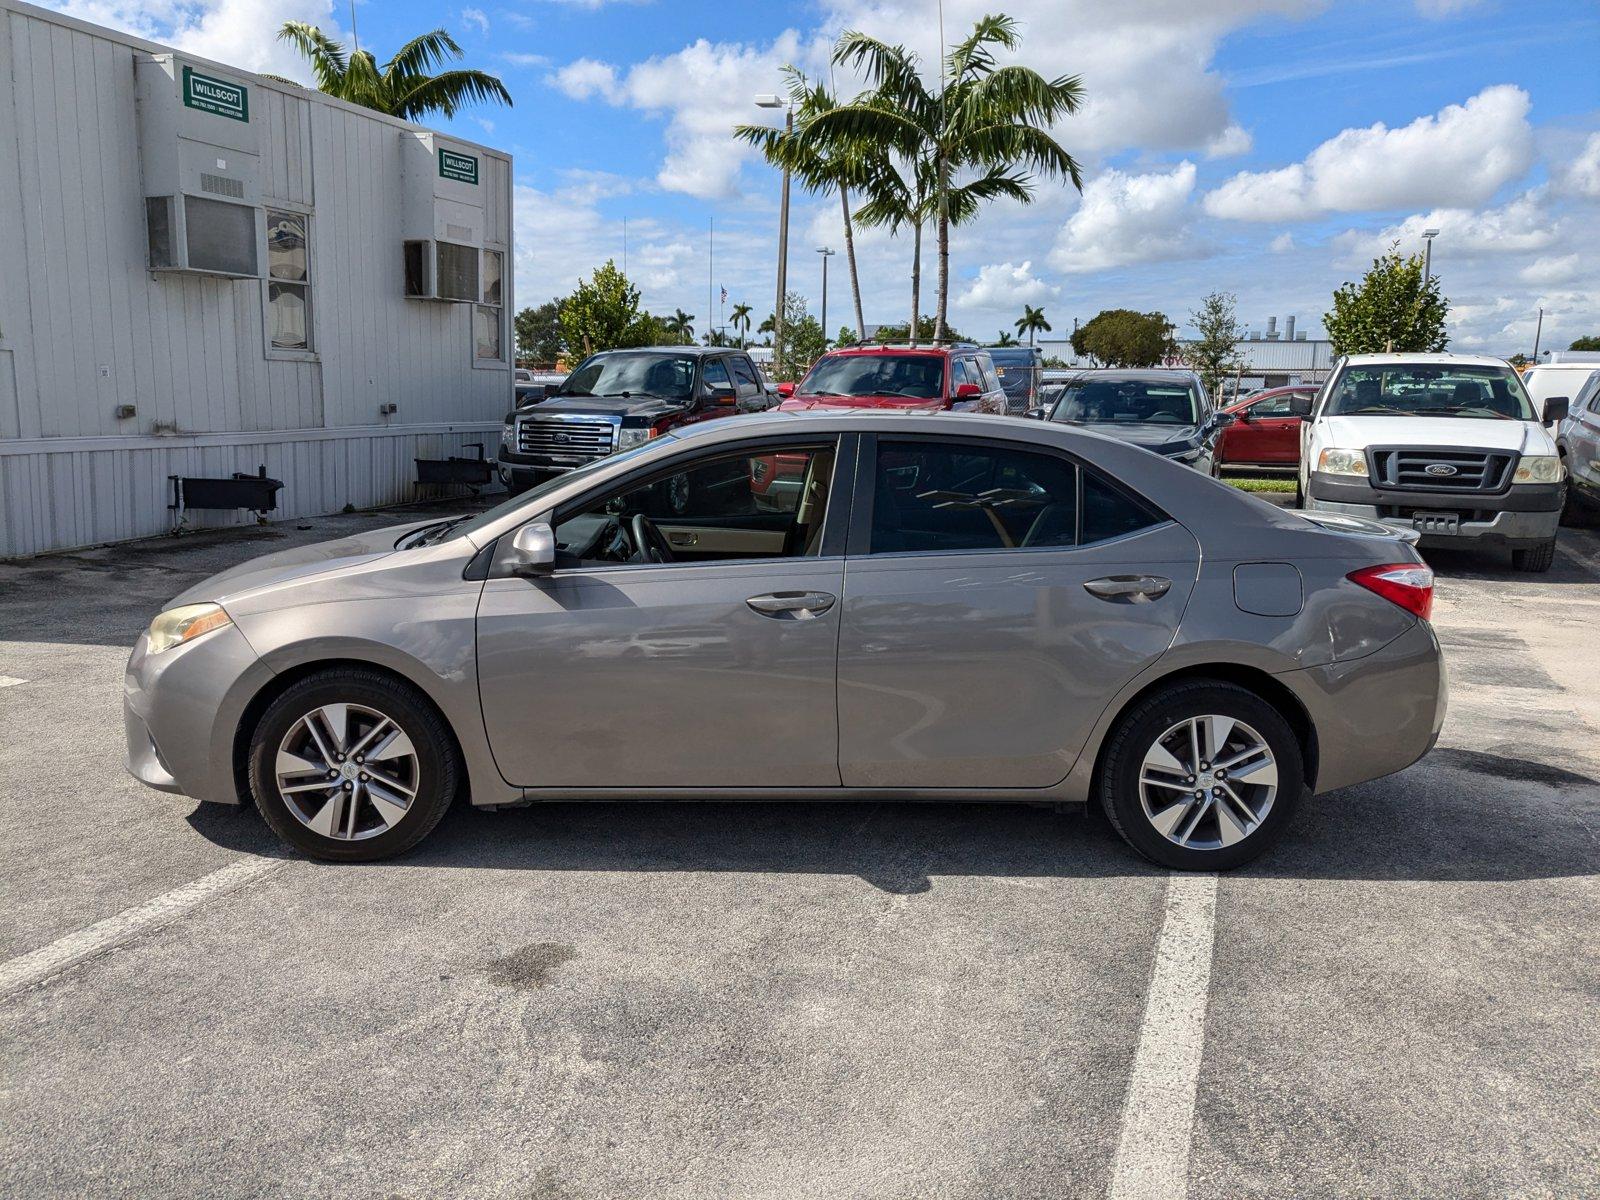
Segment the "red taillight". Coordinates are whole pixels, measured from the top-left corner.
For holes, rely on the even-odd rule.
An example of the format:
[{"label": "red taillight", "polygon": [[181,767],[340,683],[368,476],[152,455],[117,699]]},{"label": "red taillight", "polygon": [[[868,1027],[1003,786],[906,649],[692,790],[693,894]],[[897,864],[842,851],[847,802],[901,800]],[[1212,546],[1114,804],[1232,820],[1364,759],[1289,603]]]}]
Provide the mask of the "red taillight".
[{"label": "red taillight", "polygon": [[1424,620],[1430,619],[1433,601],[1434,574],[1428,566],[1412,563],[1399,563],[1374,566],[1350,573],[1347,578]]}]

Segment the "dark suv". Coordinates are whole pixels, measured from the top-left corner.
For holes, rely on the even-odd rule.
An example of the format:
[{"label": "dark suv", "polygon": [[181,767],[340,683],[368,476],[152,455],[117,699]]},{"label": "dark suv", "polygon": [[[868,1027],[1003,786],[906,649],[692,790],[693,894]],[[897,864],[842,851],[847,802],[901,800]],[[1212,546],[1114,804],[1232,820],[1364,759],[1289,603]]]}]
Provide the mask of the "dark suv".
[{"label": "dark suv", "polygon": [[514,495],[539,481],[648,440],[685,424],[771,408],[778,402],[747,354],[721,347],[672,346],[607,351],[588,356],[541,404],[507,414],[499,457],[501,479]]}]

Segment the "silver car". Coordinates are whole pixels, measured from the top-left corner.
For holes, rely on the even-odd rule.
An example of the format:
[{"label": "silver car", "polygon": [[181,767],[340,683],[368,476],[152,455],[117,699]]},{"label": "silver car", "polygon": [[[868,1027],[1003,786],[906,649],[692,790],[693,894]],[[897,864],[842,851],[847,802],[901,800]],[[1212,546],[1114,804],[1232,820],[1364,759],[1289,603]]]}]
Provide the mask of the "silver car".
[{"label": "silver car", "polygon": [[1441,650],[1428,621],[1433,576],[1401,534],[1363,519],[1282,511],[1142,449],[1070,427],[990,417],[825,413],[764,415],[691,427],[568,473],[479,516],[378,532],[259,558],[179,595],[135,645],[125,682],[129,769],[149,786],[231,804],[251,800],[282,838],[310,856],[345,861],[381,858],[416,846],[459,795],[483,808],[582,799],[900,799],[1099,804],[1137,851],[1171,868],[1222,869],[1248,861],[1278,838],[1301,800],[1403,769],[1433,746],[1446,708]]}]

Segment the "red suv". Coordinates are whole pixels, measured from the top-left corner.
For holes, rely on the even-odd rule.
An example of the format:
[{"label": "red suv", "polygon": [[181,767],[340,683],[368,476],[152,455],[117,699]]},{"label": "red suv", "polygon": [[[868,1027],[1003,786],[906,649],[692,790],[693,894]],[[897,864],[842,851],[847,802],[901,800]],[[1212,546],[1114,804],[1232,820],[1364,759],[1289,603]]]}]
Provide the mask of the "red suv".
[{"label": "red suv", "polygon": [[1237,419],[1222,429],[1217,445],[1215,460],[1218,469],[1251,466],[1295,468],[1299,461],[1301,420],[1308,415],[1317,388],[1303,385],[1271,389],[1256,393],[1221,410]]},{"label": "red suv", "polygon": [[799,384],[778,384],[781,410],[858,408],[893,409],[919,413],[953,411],[1003,414],[1006,410],[1005,392],[988,353],[977,347],[960,345],[917,348],[886,346],[853,347],[830,351],[819,358]]}]

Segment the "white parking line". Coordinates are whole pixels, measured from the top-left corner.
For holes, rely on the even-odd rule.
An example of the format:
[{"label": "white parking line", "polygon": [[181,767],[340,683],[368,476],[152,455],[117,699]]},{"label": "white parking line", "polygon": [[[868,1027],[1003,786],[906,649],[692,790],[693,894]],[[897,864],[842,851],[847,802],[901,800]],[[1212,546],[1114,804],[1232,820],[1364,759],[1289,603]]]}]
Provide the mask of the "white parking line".
[{"label": "white parking line", "polygon": [[16,686],[29,682],[25,679],[15,677],[0,675],[0,688]]},{"label": "white parking line", "polygon": [[0,963],[0,997],[43,980],[91,956],[176,919],[209,900],[235,890],[279,868],[286,860],[274,858],[249,858],[235,862],[197,880],[65,936],[45,946]]},{"label": "white parking line", "polygon": [[1202,1057],[1213,948],[1217,879],[1215,874],[1174,874],[1168,879],[1165,910],[1141,1032],[1124,1109],[1110,1192],[1111,1200],[1181,1200],[1185,1196],[1198,1075]]}]

